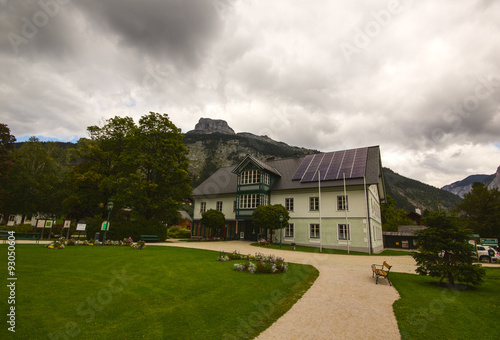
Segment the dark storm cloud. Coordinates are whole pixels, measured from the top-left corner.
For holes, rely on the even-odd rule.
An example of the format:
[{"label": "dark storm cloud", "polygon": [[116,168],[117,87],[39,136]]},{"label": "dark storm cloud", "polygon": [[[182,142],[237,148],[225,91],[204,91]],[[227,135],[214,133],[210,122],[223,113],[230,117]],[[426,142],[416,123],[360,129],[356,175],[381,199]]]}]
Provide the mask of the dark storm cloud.
[{"label": "dark storm cloud", "polygon": [[75,5],[82,9],[89,19],[90,24],[101,27],[104,34],[116,35],[119,44],[131,49],[140,54],[174,58],[179,62],[183,61],[196,66],[204,56],[205,49],[210,43],[221,26],[221,10],[228,4],[220,0],[209,1],[203,0],[175,1],[152,0],[148,1],[124,0],[114,0],[108,1],[92,0],[75,2]]},{"label": "dark storm cloud", "polygon": [[0,0],[0,98],[2,119],[16,136],[37,135],[63,139],[86,135],[86,127],[100,123],[113,116],[129,116],[136,119],[150,111],[168,113],[175,124],[185,131],[191,130],[200,117],[225,119],[236,132],[247,131],[297,145],[325,151],[380,144],[384,164],[405,175],[430,183],[444,185],[473,173],[487,173],[495,170],[500,162],[500,60],[500,2],[485,0],[458,2],[452,0],[434,1],[393,0],[363,1],[336,1],[320,0],[310,3],[299,0],[252,1],[208,0],[102,0],[75,1],[63,0]]}]

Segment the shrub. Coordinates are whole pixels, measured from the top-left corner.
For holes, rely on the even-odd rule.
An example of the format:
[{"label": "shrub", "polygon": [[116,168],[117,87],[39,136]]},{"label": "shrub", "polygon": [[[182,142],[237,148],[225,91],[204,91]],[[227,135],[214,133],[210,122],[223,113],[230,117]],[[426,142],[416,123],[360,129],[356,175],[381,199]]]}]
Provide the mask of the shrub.
[{"label": "shrub", "polygon": [[190,238],[191,234],[192,233],[188,230],[181,228],[177,226],[174,226],[169,228],[167,234],[169,238]]},{"label": "shrub", "polygon": [[[118,220],[110,219],[110,230],[107,231],[106,238],[112,240],[117,240],[132,237],[132,239],[140,239],[140,235],[157,235],[161,240],[165,240],[167,236],[167,230],[162,222],[154,220],[148,220],[140,218],[132,220]],[[87,234],[87,238],[93,238],[96,232],[100,232],[102,238],[101,223],[105,220],[101,217],[96,217],[89,220],[88,219],[86,232]]]},{"label": "shrub", "polygon": [[21,225],[13,226],[0,225],[0,230],[6,230],[20,232],[33,232],[34,228],[31,224],[19,224]]}]

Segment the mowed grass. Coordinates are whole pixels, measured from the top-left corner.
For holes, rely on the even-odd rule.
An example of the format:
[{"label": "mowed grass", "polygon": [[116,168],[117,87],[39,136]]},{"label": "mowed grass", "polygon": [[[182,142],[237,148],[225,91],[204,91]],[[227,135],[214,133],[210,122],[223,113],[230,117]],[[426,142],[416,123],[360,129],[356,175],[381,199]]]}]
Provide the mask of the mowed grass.
[{"label": "mowed grass", "polygon": [[[306,292],[320,273],[312,266],[289,264],[289,272],[281,274],[252,274],[233,271],[233,264],[241,261],[217,262],[218,253],[204,250],[150,246],[143,250],[135,250],[130,247],[76,246],[58,250],[48,249],[41,245],[16,245],[16,333],[7,332],[9,325],[4,322],[0,332],[1,338],[36,339],[48,338],[57,339],[81,338],[86,339],[192,339],[253,338],[268,327],[288,310]],[[6,287],[7,269],[4,265],[4,283],[1,291],[3,320],[9,311],[7,299],[9,293]],[[1,251],[7,263],[7,246],[1,245]]]},{"label": "mowed grass", "polygon": [[[407,256],[413,253],[409,251],[401,251],[397,250],[387,249],[378,254],[370,254],[363,252],[351,251],[334,249],[326,248],[322,248],[321,253],[328,254],[349,255],[347,254],[354,255],[377,256]],[[314,247],[296,245],[295,250],[291,250],[291,249],[289,244],[282,244],[281,249],[279,243],[273,243],[268,246],[261,246],[257,243],[251,243],[252,246],[254,246],[265,249],[277,249],[303,252],[320,253],[319,247]]]},{"label": "mowed grass", "polygon": [[500,268],[486,268],[486,274],[483,284],[475,290],[460,290],[438,287],[431,284],[437,282],[438,278],[410,274],[394,273],[390,274],[391,281],[400,294],[401,298],[395,302],[393,306],[402,338],[405,339],[498,339],[500,332]]}]

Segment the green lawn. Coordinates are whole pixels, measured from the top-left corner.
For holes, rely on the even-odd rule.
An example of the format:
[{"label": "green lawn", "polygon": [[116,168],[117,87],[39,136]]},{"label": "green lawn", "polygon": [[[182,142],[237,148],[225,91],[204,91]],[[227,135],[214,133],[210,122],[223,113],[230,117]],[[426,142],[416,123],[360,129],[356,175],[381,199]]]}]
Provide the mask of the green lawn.
[{"label": "green lawn", "polygon": [[[350,255],[356,255],[379,256],[399,256],[410,255],[413,253],[408,251],[389,250],[385,250],[378,254],[370,254],[362,252],[352,251],[349,252]],[[297,245],[293,251],[320,253],[320,251],[318,247],[301,246]],[[348,254],[347,250],[342,250],[323,248],[321,253],[330,254],[335,254],[346,255]],[[257,243],[251,243],[252,246],[254,246],[265,249],[280,249],[279,243],[274,243],[267,246],[261,246]],[[282,244],[281,250],[287,250],[292,251],[289,244]]]},{"label": "green lawn", "polygon": [[[80,246],[57,250],[48,249],[41,245],[16,245],[16,334],[8,333],[5,314],[9,313],[6,265],[3,270],[4,283],[1,287],[3,324],[0,338],[35,339],[47,338],[60,339],[71,339],[75,337],[83,339],[136,339],[140,338],[157,339],[190,339],[253,338],[269,326],[289,309],[312,284],[319,274],[313,266],[290,264],[288,272],[283,274],[254,274],[232,271],[233,264],[240,261],[217,262],[218,253],[204,250],[149,246],[143,250],[135,250],[130,247],[90,247]],[[7,263],[7,245],[2,245],[0,249]]]},{"label": "green lawn", "polygon": [[393,306],[401,334],[403,339],[497,339],[500,334],[500,268],[487,268],[484,283],[475,290],[457,290],[432,286],[429,282],[437,282],[438,278],[391,272],[390,278],[401,297]]}]

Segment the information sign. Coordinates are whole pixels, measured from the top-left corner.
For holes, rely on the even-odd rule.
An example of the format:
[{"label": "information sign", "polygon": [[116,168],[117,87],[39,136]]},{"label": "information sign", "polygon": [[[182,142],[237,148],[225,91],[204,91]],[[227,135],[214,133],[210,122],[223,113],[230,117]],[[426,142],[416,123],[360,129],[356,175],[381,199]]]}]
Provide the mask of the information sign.
[{"label": "information sign", "polygon": [[85,231],[86,229],[86,223],[77,223],[76,230],[77,231]]},{"label": "information sign", "polygon": [[498,247],[498,239],[490,238],[480,238],[480,241],[481,245],[485,246],[489,246]]}]

